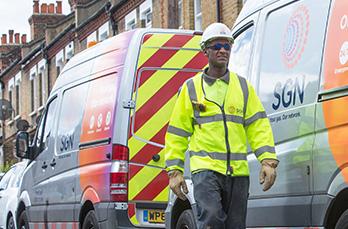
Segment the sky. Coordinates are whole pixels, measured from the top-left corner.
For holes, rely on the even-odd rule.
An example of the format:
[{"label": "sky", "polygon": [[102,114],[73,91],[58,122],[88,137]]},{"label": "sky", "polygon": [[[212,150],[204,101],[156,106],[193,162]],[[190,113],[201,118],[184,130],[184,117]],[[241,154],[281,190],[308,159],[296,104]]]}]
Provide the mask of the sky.
[{"label": "sky", "polygon": [[[30,26],[28,20],[32,14],[33,10],[33,0],[0,0],[0,36],[3,34],[8,34],[8,29],[13,29],[14,33],[27,34],[27,40],[30,41]],[[70,8],[68,0],[62,0],[63,6],[63,14],[70,14]],[[53,3],[57,4],[55,0],[39,0],[40,5],[43,3]]]}]

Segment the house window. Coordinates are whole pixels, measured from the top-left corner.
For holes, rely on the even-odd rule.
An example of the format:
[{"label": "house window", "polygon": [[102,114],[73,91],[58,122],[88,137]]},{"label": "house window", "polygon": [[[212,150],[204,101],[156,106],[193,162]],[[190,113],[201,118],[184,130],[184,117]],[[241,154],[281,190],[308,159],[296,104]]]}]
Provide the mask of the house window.
[{"label": "house window", "polygon": [[43,75],[41,71],[38,75],[37,80],[38,78],[38,94],[39,100],[38,102],[40,108],[43,104]]},{"label": "house window", "polygon": [[183,4],[182,0],[178,0],[178,27],[179,29],[183,29]]},{"label": "house window", "polygon": [[16,99],[15,97],[16,103],[16,108],[15,106],[16,111],[16,115],[20,115],[20,89],[19,85],[20,84],[16,85],[15,89],[16,95]]},{"label": "house window", "polygon": [[[9,101],[12,107],[13,96],[12,98],[13,88],[10,88],[9,91]],[[16,111],[15,110],[15,112],[16,112]]]},{"label": "house window", "polygon": [[152,0],[146,0],[145,2],[140,5],[140,18],[142,21],[142,26],[148,28],[152,27]]},{"label": "house window", "polygon": [[109,36],[109,22],[107,22],[101,26],[98,30],[98,40],[99,42],[104,40],[108,38]]},{"label": "house window", "polygon": [[16,116],[20,115],[20,88],[21,76],[21,72],[19,72],[15,77],[15,110]]},{"label": "house window", "polygon": [[69,43],[65,48],[65,50],[66,58],[65,58],[67,62],[73,57],[74,53],[74,45],[73,41]]},{"label": "house window", "polygon": [[35,86],[34,79],[35,75],[34,74],[32,78],[31,76],[30,82],[31,88],[30,87],[31,91],[31,111],[35,111]]},{"label": "house window", "polygon": [[202,30],[202,17],[201,4],[201,0],[195,0],[194,3],[194,11],[195,16],[194,14],[195,17],[194,18],[195,30]]},{"label": "house window", "polygon": [[127,15],[126,14],[125,20],[125,24],[126,30],[131,30],[136,28],[136,22],[137,24],[136,17],[136,10],[133,10],[132,12]]},{"label": "house window", "polygon": [[62,50],[61,51],[57,53],[56,57],[56,61],[57,75],[57,79],[64,65],[64,49]]}]

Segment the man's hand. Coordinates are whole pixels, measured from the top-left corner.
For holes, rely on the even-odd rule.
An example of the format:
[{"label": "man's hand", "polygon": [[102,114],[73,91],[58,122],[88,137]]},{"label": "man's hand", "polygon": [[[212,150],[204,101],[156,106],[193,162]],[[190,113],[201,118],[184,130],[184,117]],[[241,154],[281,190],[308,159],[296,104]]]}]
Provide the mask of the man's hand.
[{"label": "man's hand", "polygon": [[278,160],[272,159],[264,159],[263,161],[262,159],[261,165],[262,165],[259,177],[260,183],[261,184],[263,184],[263,191],[266,191],[270,189],[274,183],[276,178],[276,170],[275,170],[279,162]]},{"label": "man's hand", "polygon": [[186,195],[188,192],[187,186],[183,176],[182,172],[178,170],[173,170],[168,173],[169,179],[169,185],[171,189],[180,199],[185,201],[186,199],[185,193]]}]

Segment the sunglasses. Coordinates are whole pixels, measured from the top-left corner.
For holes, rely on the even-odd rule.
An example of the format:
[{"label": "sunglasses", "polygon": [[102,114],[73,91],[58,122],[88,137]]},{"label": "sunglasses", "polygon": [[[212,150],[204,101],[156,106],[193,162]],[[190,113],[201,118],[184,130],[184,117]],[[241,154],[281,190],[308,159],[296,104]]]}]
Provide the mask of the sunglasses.
[{"label": "sunglasses", "polygon": [[214,50],[217,51],[221,49],[222,48],[223,48],[228,51],[231,50],[231,45],[228,43],[223,43],[225,44],[219,43],[217,43],[214,45],[206,47]]}]

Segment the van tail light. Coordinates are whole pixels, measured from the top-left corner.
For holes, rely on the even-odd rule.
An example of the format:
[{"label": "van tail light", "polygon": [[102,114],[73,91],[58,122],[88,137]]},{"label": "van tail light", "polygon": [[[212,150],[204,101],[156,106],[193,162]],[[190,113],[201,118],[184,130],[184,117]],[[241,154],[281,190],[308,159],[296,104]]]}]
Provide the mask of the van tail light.
[{"label": "van tail light", "polygon": [[110,191],[111,201],[121,202],[125,202],[128,201],[128,164],[129,150],[127,146],[116,144],[117,145],[113,145],[112,158],[113,159],[111,168],[110,177]]}]

